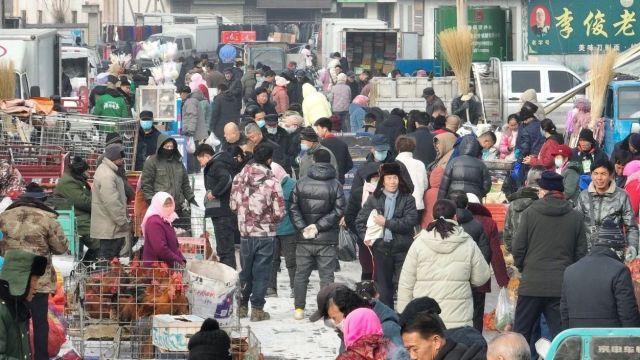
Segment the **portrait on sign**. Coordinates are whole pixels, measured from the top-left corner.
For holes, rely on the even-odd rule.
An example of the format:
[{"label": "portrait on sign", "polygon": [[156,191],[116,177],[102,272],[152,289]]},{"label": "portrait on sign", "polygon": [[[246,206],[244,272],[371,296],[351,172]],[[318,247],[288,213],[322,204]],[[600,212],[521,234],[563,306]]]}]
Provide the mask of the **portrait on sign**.
[{"label": "portrait on sign", "polygon": [[551,15],[550,11],[547,7],[543,5],[538,6],[533,8],[530,17],[530,23],[531,29],[534,34],[538,36],[546,36],[550,28],[551,24]]}]

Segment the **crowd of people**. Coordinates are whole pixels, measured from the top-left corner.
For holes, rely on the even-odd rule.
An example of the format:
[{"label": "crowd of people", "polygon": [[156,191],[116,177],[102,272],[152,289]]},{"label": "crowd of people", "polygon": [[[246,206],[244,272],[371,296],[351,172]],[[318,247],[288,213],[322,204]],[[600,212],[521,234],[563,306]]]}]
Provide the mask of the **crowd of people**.
[{"label": "crowd of people", "polygon": [[[185,166],[176,140],[162,133],[153,122],[153,112],[141,111],[137,156],[129,166],[142,172],[138,184],[132,188],[125,175],[125,156],[122,138],[116,133],[109,134],[90,187],[87,159],[73,158],[51,197],[34,183],[0,215],[5,268],[25,267],[18,282],[5,270],[0,277],[1,317],[14,306],[32,308],[37,360],[46,325],[46,297],[54,280],[50,256],[68,251],[68,242],[56,220],[56,209],[74,208],[78,221],[78,235],[85,252],[79,258],[88,263],[129,255],[136,238],[143,238],[142,262],[162,261],[172,268],[187,263],[178,247],[177,234],[191,232],[191,206],[202,206],[214,225],[216,257],[224,264],[237,270],[236,248],[239,244],[241,293],[239,316],[257,322],[271,319],[265,308],[268,297],[278,297],[277,275],[284,257],[292,295],[292,316],[297,320],[322,320],[340,334],[340,359],[535,359],[533,344],[545,333],[554,338],[561,330],[576,327],[639,327],[640,319],[630,274],[622,262],[636,258],[638,246],[638,210],[640,202],[640,135],[632,134],[619,145],[610,160],[602,151],[591,129],[581,126],[563,138],[535,100],[535,92],[526,91],[520,111],[509,116],[502,131],[466,134],[460,126],[480,121],[473,92],[455,100],[450,112],[430,87],[423,91],[427,110],[407,113],[397,108],[388,113],[367,106],[367,72],[355,76],[336,53],[326,70],[325,91],[319,91],[295,62],[279,75],[266,67],[241,69],[242,63],[219,73],[211,63],[196,59],[194,69],[185,71],[181,95],[182,134],[197,143]],[[506,287],[513,273],[507,271],[501,244],[512,254],[521,279],[512,330],[487,343],[482,336],[486,294],[491,292],[491,267],[499,287]],[[482,203],[493,183],[486,161],[500,158],[515,162],[502,185],[509,202],[502,239],[491,213]],[[334,282],[339,266],[337,250],[340,232],[349,232],[357,242],[362,281],[355,290]],[[103,94],[96,93],[94,115],[130,117],[130,103],[117,96],[128,83],[110,75]],[[343,187],[354,164],[347,145],[336,133],[348,130],[370,138],[371,147],[364,163],[355,171],[348,194]],[[213,344],[226,343],[216,324],[208,320],[189,344],[193,359],[204,358]],[[21,186],[19,175],[7,164],[2,164],[2,196],[16,193]],[[315,269],[319,272],[321,289],[317,296],[318,311],[308,314],[306,302],[310,275]],[[206,196],[196,200],[188,174],[202,171]],[[212,133],[221,141],[215,148],[205,141]],[[126,204],[135,198],[134,218],[129,217]],[[11,317],[20,332],[26,318]],[[210,103],[208,88],[218,89]],[[567,122],[580,118],[575,111]],[[24,255],[25,248],[38,256]]]}]

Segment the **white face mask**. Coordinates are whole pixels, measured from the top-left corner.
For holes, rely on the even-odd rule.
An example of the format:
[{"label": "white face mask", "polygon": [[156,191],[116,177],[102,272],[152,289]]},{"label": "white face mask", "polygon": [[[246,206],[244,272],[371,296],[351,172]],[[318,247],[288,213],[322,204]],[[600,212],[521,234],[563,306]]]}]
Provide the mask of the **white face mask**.
[{"label": "white face mask", "polygon": [[554,161],[556,168],[561,168],[564,163],[564,159],[555,158]]}]

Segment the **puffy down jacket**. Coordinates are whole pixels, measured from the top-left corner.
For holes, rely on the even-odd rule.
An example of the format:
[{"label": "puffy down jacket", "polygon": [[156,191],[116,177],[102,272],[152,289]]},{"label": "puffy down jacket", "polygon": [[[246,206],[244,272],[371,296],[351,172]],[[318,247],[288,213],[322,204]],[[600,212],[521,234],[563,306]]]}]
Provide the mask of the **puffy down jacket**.
[{"label": "puffy down jacket", "polygon": [[438,195],[438,199],[446,198],[449,192],[455,190],[460,190],[466,193],[472,193],[481,198],[485,197],[491,187],[491,178],[488,170],[485,164],[479,157],[481,151],[481,147],[475,136],[466,136],[461,141],[459,145],[459,156],[451,160],[447,165]]}]

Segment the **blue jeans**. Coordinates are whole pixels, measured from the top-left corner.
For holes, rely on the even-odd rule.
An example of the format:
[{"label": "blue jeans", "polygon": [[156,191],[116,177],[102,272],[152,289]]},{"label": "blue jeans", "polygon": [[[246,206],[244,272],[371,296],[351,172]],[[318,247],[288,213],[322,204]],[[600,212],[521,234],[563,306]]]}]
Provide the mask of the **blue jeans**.
[{"label": "blue jeans", "polygon": [[250,299],[252,308],[263,309],[265,302],[265,297],[270,275],[272,270],[273,263],[274,241],[274,237],[241,237],[241,247],[240,252],[242,269],[240,273],[241,289],[242,298],[240,302],[244,305],[248,304]]}]

